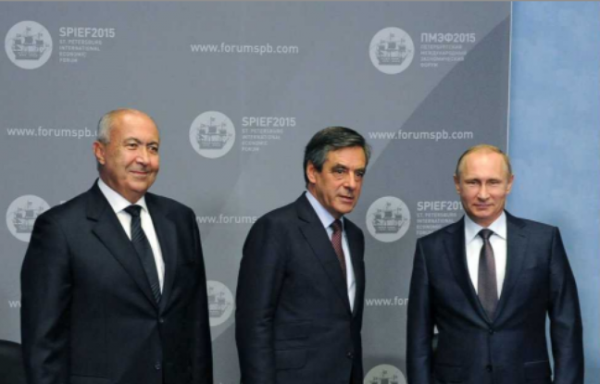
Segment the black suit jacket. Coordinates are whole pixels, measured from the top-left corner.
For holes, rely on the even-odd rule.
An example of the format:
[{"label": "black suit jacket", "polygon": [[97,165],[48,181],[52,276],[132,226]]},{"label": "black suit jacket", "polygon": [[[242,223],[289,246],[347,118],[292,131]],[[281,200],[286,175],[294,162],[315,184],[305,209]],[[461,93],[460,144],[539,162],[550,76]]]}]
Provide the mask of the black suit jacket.
[{"label": "black suit jacket", "polygon": [[[457,383],[474,384],[523,384],[528,383],[583,384],[583,367],[582,326],[576,285],[558,229],[547,225],[517,218],[507,213],[507,264],[506,275],[494,319],[489,319],[479,301],[467,268],[463,219],[419,240],[417,244],[409,298],[407,366],[409,384]],[[552,379],[546,340],[546,317],[550,318],[550,333],[555,369]],[[431,345],[434,324],[439,332],[438,347],[434,358]]]},{"label": "black suit jacket", "polygon": [[59,206],[52,208],[37,218],[21,274],[22,304],[21,325],[24,359],[29,384],[111,384],[212,383],[212,356],[208,317],[205,272],[198,228],[192,210],[172,200],[147,193],[146,200],[160,244],[165,265],[165,277],[162,297],[159,304],[155,303],[146,275],[132,244],[106,199],[96,184],[91,190]]},{"label": "black suit jacket", "polygon": [[356,296],[353,312],[350,306],[347,290],[339,262],[327,233],[316,213],[305,196],[301,196],[296,202],[271,212],[259,219],[252,228],[245,242],[237,289],[236,337],[243,384],[336,384],[363,383],[361,332],[365,282],[364,261],[364,237],[360,229],[345,218],[345,229],[349,245],[356,282]]}]

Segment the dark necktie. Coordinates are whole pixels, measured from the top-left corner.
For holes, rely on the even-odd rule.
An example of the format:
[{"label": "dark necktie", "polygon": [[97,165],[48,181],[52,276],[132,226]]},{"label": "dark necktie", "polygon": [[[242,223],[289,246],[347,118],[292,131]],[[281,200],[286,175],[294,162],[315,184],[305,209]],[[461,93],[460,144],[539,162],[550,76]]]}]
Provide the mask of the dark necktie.
[{"label": "dark necktie", "polygon": [[161,295],[157,269],[151,246],[142,228],[141,223],[140,214],[142,207],[137,205],[131,205],[124,210],[131,215],[131,240],[144,268],[154,297],[157,303],[160,301]]},{"label": "dark necktie", "polygon": [[482,247],[480,254],[478,274],[478,294],[481,303],[487,313],[490,320],[493,320],[496,307],[498,301],[497,282],[495,259],[493,249],[489,240],[493,233],[494,232],[488,229],[483,229],[479,232],[479,236],[483,239],[484,244]]},{"label": "dark necktie", "polygon": [[341,267],[345,282],[347,279],[346,270],[346,266],[344,253],[342,245],[342,222],[338,219],[331,224],[333,230],[333,234],[331,239],[332,243],[334,249]]}]

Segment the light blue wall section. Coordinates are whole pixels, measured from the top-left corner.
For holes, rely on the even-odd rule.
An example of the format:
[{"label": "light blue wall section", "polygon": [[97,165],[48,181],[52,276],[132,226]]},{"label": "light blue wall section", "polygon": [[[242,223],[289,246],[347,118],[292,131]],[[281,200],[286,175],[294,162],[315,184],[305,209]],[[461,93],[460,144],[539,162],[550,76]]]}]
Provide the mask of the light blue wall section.
[{"label": "light blue wall section", "polygon": [[578,284],[583,313],[586,360],[586,383],[597,383],[600,374],[600,153],[600,2],[515,2],[513,6],[513,21],[511,79],[511,99],[509,153],[512,159],[516,178],[508,209],[516,215],[560,226],[563,237]]}]

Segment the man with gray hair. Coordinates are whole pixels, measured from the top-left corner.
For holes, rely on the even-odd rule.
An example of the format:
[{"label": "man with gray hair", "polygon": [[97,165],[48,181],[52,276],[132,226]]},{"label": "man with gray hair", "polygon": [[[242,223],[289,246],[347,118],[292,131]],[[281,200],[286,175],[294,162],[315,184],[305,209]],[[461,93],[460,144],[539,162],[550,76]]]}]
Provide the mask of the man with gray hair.
[{"label": "man with gray hair", "polygon": [[[581,317],[576,284],[558,228],[513,216],[504,210],[506,199],[512,188],[514,178],[508,156],[497,147],[483,144],[468,149],[459,159],[454,177],[455,188],[461,199],[465,214],[463,219],[418,240],[415,253],[408,308],[407,353],[408,383],[415,384],[461,383],[466,384],[584,384],[584,366]],[[549,323],[554,369],[552,373],[546,337],[547,318]],[[433,350],[434,326],[438,331],[437,349]]]},{"label": "man with gray hair", "polygon": [[344,216],[352,211],[358,202],[370,154],[370,150],[364,138],[353,130],[342,127],[330,127],[316,133],[306,147],[303,165],[307,191],[293,203],[266,214],[254,224],[245,242],[237,287],[236,310],[236,337],[243,384],[305,384],[328,383],[358,384],[363,382],[361,333],[365,285],[364,254],[364,237],[362,231]]},{"label": "man with gray hair", "polygon": [[212,359],[205,272],[199,232],[193,210],[179,203],[147,192],[154,182],[159,170],[159,133],[155,122],[143,112],[131,109],[120,109],[108,113],[99,121],[98,138],[93,147],[100,177],[90,190],[59,206],[52,208],[37,218],[21,272],[22,309],[21,324],[24,361],[28,384],[120,384],[129,383],[162,384],[178,383],[212,384]]}]

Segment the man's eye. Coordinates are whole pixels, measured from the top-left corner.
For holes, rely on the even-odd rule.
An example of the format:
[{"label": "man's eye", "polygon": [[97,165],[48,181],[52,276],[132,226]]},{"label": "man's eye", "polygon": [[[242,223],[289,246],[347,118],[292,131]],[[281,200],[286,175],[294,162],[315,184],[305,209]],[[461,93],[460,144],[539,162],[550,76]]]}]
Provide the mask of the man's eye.
[{"label": "man's eye", "polygon": [[357,177],[362,178],[364,177],[365,173],[364,171],[360,171],[355,173]]},{"label": "man's eye", "polygon": [[334,169],[334,173],[338,174],[342,174],[344,173],[344,169],[339,168],[335,168],[337,169]]},{"label": "man's eye", "polygon": [[136,149],[138,145],[135,143],[127,143],[126,146],[127,148],[132,149]]},{"label": "man's eye", "polygon": [[157,146],[150,146],[149,149],[151,152],[158,153],[159,149]]}]

